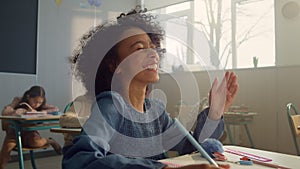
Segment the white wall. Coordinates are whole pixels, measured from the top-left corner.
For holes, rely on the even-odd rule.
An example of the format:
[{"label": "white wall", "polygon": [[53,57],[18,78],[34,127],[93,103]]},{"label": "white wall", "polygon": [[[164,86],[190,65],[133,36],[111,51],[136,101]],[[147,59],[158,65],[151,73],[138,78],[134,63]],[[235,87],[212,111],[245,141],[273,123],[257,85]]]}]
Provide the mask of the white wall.
[{"label": "white wall", "polygon": [[275,26],[276,37],[275,41],[276,51],[276,64],[279,66],[295,65],[299,65],[300,63],[300,44],[299,46],[300,34],[299,32],[300,28],[300,15],[299,13],[297,17],[289,19],[284,17],[282,13],[283,11],[284,10],[290,10],[292,9],[283,9],[285,4],[292,1],[296,2],[300,7],[300,0],[275,0]]},{"label": "white wall", "polygon": [[[67,103],[74,97],[72,93],[72,83],[70,69],[67,59],[71,54],[78,41],[79,37],[91,27],[94,25],[95,17],[97,24],[108,18],[115,17],[115,14],[128,11],[134,8],[136,1],[134,0],[117,0],[103,1],[102,5],[96,8],[96,12],[94,7],[84,8],[80,8],[80,2],[86,2],[88,1],[74,0],[64,0],[59,8],[53,0],[40,0],[39,3],[38,51],[37,56],[38,63],[37,68],[37,75],[14,74],[0,73],[0,97],[1,95],[0,104],[1,108],[10,103],[14,96],[22,96],[25,91],[35,84],[41,85],[45,88],[47,97],[47,102],[51,104],[56,105],[62,110]],[[50,133],[47,131],[42,131],[43,136],[56,138],[63,145],[63,135]],[[4,136],[3,131],[1,131],[0,140],[1,146]]]}]

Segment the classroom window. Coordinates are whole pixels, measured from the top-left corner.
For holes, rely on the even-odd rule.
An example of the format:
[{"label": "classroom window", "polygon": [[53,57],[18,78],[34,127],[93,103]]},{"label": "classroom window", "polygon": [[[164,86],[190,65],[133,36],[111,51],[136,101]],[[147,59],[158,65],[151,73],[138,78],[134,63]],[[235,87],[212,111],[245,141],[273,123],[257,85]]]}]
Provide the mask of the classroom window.
[{"label": "classroom window", "polygon": [[[185,2],[158,9],[152,12],[174,16],[180,20],[184,20],[187,22],[178,22],[174,17],[170,17],[163,25],[166,31],[167,36],[164,44],[167,49],[167,54],[162,64],[165,70],[171,71],[177,68],[182,68],[182,65],[187,65],[191,70],[248,68],[258,67],[275,66],[274,34],[274,1],[266,0],[227,0],[223,1],[217,0],[196,0]],[[194,31],[202,32],[208,40],[210,48],[209,51],[210,55],[208,60],[199,58],[202,54],[197,53],[197,44],[195,42],[200,34]],[[172,38],[175,26],[178,34],[180,34],[180,39]],[[204,60],[205,63],[200,63]]]}]

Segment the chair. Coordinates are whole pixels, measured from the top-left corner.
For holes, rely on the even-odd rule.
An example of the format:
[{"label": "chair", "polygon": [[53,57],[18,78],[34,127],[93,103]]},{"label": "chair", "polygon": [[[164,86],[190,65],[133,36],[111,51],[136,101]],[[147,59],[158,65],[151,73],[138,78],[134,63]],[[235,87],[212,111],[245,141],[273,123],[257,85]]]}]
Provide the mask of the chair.
[{"label": "chair", "polygon": [[[35,150],[42,149],[46,149],[51,145],[47,144],[41,147],[35,148],[33,148],[24,147],[23,146],[22,151],[29,151],[30,155],[31,164],[33,169],[37,169],[35,162],[34,151]],[[12,150],[14,151],[18,151],[18,148],[16,147]]]},{"label": "chair", "polygon": [[63,113],[66,113],[70,108],[73,104],[73,100],[72,102],[68,103],[64,109]]},{"label": "chair", "polygon": [[75,112],[75,108],[74,101],[73,101],[69,103],[68,103],[65,108],[62,115],[60,117],[59,122],[61,129],[55,130],[57,129],[51,130],[50,130],[51,132],[62,133],[64,137],[64,146],[62,147],[67,147],[73,145],[73,141],[74,137],[80,135],[80,132],[77,131],[80,130],[81,132],[81,124],[79,120],[79,118]]},{"label": "chair", "polygon": [[[42,149],[46,149],[51,145],[47,144],[41,147],[36,148],[22,147],[22,151],[29,151],[31,163],[33,169],[37,169],[34,156],[34,150]],[[3,120],[2,121],[2,130],[5,131],[6,131],[6,130],[9,126],[10,124],[8,123]],[[17,145],[13,150],[14,151],[18,151]],[[23,163],[24,165],[24,161],[19,159],[19,163]]]},{"label": "chair", "polygon": [[[300,152],[299,147],[297,141],[297,137],[300,137],[300,114],[298,114],[298,113],[295,106],[291,103],[288,103],[287,106],[287,112],[289,124],[293,137],[294,142],[298,157],[299,155],[300,157]],[[293,110],[294,114],[291,113]]]},{"label": "chair", "polygon": [[73,101],[69,103],[68,103],[64,109],[63,113],[60,118],[59,121],[60,126],[63,128],[77,128],[81,127],[81,125],[79,119],[79,118],[75,112],[76,112],[75,110],[74,101]]}]

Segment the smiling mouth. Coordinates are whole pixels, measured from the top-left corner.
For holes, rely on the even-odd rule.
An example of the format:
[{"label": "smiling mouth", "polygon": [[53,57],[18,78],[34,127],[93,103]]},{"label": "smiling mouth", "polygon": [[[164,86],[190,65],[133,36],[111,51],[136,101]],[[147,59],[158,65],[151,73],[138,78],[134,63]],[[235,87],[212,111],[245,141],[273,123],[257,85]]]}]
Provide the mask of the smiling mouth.
[{"label": "smiling mouth", "polygon": [[150,64],[152,65],[148,65],[144,67],[146,70],[157,70],[158,68],[158,64]]}]

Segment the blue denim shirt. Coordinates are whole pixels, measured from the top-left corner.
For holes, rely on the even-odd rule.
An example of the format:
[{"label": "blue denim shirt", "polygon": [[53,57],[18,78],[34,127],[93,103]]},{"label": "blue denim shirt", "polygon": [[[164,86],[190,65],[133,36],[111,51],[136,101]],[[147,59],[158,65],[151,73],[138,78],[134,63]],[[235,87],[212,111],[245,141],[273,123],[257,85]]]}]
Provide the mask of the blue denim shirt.
[{"label": "blue denim shirt", "polygon": [[[97,103],[93,107],[91,115],[84,125],[81,135],[75,138],[72,146],[64,148],[64,155],[62,165],[62,169],[97,169],[121,169],[125,168],[136,169],[150,169],[163,168],[165,165],[157,161],[158,160],[166,158],[165,152],[169,150],[175,150],[182,154],[190,153],[196,150],[174,124],[173,120],[165,110],[165,105],[158,100],[152,99],[145,99],[144,113],[138,112],[129,104],[116,92],[103,92],[97,98]],[[223,118],[219,121],[212,121],[207,118],[208,110],[206,108],[203,112],[199,113],[195,130],[193,133],[195,138],[200,142],[199,137],[205,137],[218,138],[222,135],[224,128]]]}]

